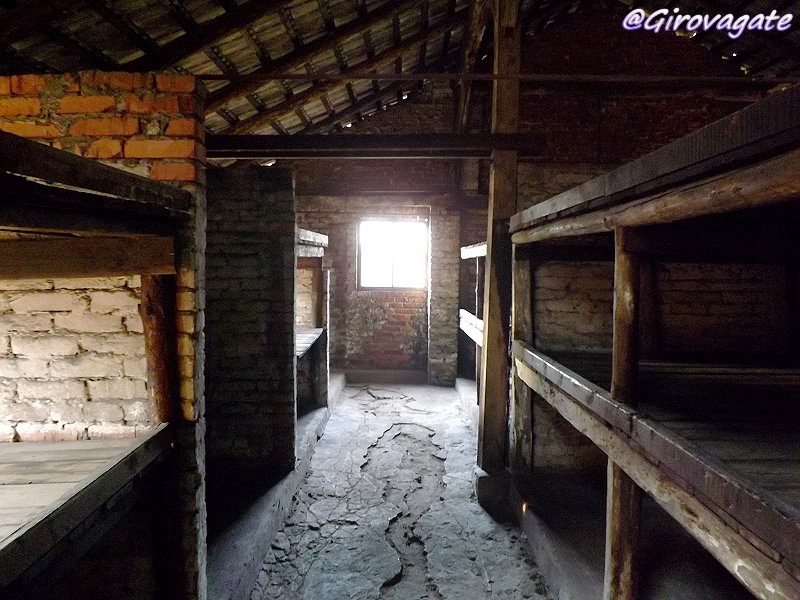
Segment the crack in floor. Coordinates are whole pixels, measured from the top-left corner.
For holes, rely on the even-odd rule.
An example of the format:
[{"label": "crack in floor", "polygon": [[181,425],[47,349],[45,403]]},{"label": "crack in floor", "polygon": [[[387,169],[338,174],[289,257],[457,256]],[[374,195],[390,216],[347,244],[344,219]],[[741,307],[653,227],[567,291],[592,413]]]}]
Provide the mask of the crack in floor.
[{"label": "crack in floor", "polygon": [[425,600],[530,599],[547,600],[546,590],[533,584],[540,579],[532,561],[514,529],[494,523],[477,505],[470,480],[475,461],[475,436],[458,409],[453,393],[439,388],[401,386],[403,391],[366,386],[346,389],[346,398],[337,406],[316,449],[307,476],[298,489],[282,530],[276,535],[250,600],[337,600],[351,598],[370,600]]}]

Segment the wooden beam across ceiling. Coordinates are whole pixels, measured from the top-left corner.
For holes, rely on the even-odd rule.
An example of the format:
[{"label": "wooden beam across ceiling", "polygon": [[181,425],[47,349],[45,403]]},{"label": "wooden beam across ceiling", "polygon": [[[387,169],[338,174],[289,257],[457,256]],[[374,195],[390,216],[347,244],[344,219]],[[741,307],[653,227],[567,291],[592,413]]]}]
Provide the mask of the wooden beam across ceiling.
[{"label": "wooden beam across ceiling", "polygon": [[495,149],[514,150],[528,157],[542,156],[544,146],[544,138],[530,134],[357,134],[336,136],[324,135],[299,135],[291,136],[259,135],[243,136],[213,135],[206,137],[207,157],[218,159],[301,159],[324,158],[430,158],[442,159],[465,158],[489,158]]},{"label": "wooden beam across ceiling", "polygon": [[289,2],[289,0],[253,0],[235,9],[227,11],[221,16],[211,21],[197,25],[191,35],[186,34],[162,46],[156,51],[123,65],[127,70],[136,71],[143,71],[163,69],[171,67],[195,53],[203,50],[208,46],[229,35],[247,27],[253,22],[278,10]]},{"label": "wooden beam across ceiling", "polygon": [[287,72],[301,67],[321,53],[326,52],[355,36],[360,35],[387,20],[422,3],[424,0],[405,0],[398,3],[388,3],[362,17],[357,18],[321,37],[305,45],[300,49],[277,59],[238,80],[232,80],[231,84],[210,96],[206,104],[206,113],[210,113],[234,99],[256,91],[264,85],[264,81],[283,77]]},{"label": "wooden beam across ceiling", "polygon": [[470,9],[470,16],[466,31],[465,42],[462,47],[462,53],[460,64],[462,77],[459,91],[458,102],[455,118],[455,127],[457,132],[465,132],[471,93],[471,80],[466,78],[473,66],[485,32],[490,13],[488,0],[473,0]]},{"label": "wooden beam across ceiling", "polygon": [[[283,103],[269,109],[237,124],[224,132],[229,135],[248,133],[266,125],[271,121],[308,103],[318,99],[324,94],[329,93],[341,84],[337,82],[333,82],[311,87],[305,91],[297,94]],[[359,64],[358,68],[364,70],[377,69],[392,63],[399,57],[410,50],[418,47],[421,43],[429,41],[460,25],[463,21],[461,12],[428,30],[421,32],[407,39],[400,46],[394,47],[378,55],[373,59]]]}]

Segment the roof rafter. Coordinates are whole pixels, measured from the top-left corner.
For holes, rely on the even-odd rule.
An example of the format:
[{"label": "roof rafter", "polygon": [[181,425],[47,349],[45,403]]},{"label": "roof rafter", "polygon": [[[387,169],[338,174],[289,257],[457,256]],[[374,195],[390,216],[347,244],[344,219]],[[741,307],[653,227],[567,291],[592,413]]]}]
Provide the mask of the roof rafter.
[{"label": "roof rafter", "polygon": [[[460,61],[462,75],[467,75],[473,66],[485,32],[490,13],[488,0],[473,0],[470,9],[470,18],[462,45],[462,55]],[[462,80],[456,112],[455,128],[457,132],[462,132],[466,129],[472,84],[470,80]]]},{"label": "roof rafter", "polygon": [[220,39],[247,27],[254,21],[274,12],[289,2],[289,0],[261,0],[257,2],[253,1],[226,12],[218,18],[206,23],[198,24],[196,30],[190,35],[184,35],[174,41],[164,45],[157,51],[125,64],[125,67],[135,71],[143,71],[167,68],[196,53]]},{"label": "roof rafter", "polygon": [[38,0],[28,0],[20,3],[15,9],[4,11],[2,22],[0,26],[0,46],[6,47],[15,41],[38,30],[59,17],[59,14],[69,10],[81,4],[83,0],[51,0],[47,2],[42,2]]},{"label": "roof rafter", "polygon": [[[358,64],[358,69],[366,71],[379,68],[393,62],[396,58],[409,51],[417,48],[421,43],[430,41],[463,24],[463,18],[465,11],[461,11],[426,31],[421,32],[407,39],[400,45],[378,55],[374,59]],[[296,95],[289,100],[249,119],[243,121],[225,132],[225,134],[237,134],[248,133],[266,124],[271,120],[293,111],[304,104],[317,98],[322,94],[327,93],[341,84],[335,81],[312,87],[305,91]]]},{"label": "roof rafter", "polygon": [[[340,27],[335,29],[329,34],[307,44],[300,50],[274,60],[269,65],[254,72],[277,76],[282,72],[301,67],[319,54],[326,51],[354,36],[359,35],[387,19],[391,19],[395,15],[411,8],[423,2],[425,0],[405,0],[397,3],[388,3],[363,17],[355,19]],[[262,87],[263,83],[251,81],[232,82],[232,83],[209,97],[206,106],[207,112],[213,112],[217,108],[238,97],[255,91]]]}]

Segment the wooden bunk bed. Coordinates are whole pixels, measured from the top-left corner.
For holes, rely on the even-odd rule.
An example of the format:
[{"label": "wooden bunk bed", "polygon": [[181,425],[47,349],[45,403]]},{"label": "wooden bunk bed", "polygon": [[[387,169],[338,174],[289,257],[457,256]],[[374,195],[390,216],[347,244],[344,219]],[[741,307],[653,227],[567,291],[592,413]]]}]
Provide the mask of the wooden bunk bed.
[{"label": "wooden bunk bed", "polygon": [[[635,598],[640,492],[644,491],[700,543],[758,599],[800,599],[800,414],[796,408],[800,395],[800,366],[797,349],[796,275],[800,186],[800,90],[799,86],[766,99],[640,159],[516,214],[511,221],[514,261],[512,328],[514,380],[509,454],[513,472],[516,460],[535,470],[530,439],[525,437],[531,389],[608,456],[604,599]],[[771,264],[784,266],[792,281],[787,284],[788,322],[793,352],[770,359],[768,351],[752,361],[721,358],[671,355],[653,343],[653,309],[658,293],[644,274],[657,261],[721,264]],[[537,265],[548,260],[613,260],[613,338],[611,354],[596,353],[544,352],[535,347],[534,290]]]},{"label": "wooden bunk bed", "polygon": [[478,386],[480,385],[481,353],[483,342],[483,305],[485,270],[485,262],[487,251],[487,242],[482,242],[460,248],[461,260],[468,261],[474,261],[470,279],[474,279],[475,287],[472,297],[464,301],[468,306],[462,306],[459,310],[459,328],[471,342],[474,342],[474,347],[468,350],[464,343],[460,343],[460,352],[464,352],[474,366],[472,370]]},{"label": "wooden bunk bed", "polygon": [[94,277],[108,277],[141,274],[144,333],[148,367],[148,383],[160,425],[133,439],[105,439],[69,442],[24,442],[0,444],[0,596],[11,598],[46,597],[48,589],[150,489],[153,480],[145,476],[173,453],[174,439],[168,423],[177,405],[175,372],[176,354],[174,317],[164,307],[175,303],[163,281],[174,277],[176,237],[183,221],[192,211],[192,196],[187,192],[11,135],[0,132],[0,179],[3,199],[0,218],[0,279]]},{"label": "wooden bunk bed", "polygon": [[329,354],[328,324],[329,320],[329,272],[323,268],[324,253],[328,245],[328,236],[297,227],[296,236],[297,269],[298,271],[297,282],[301,282],[301,272],[308,273],[310,281],[310,287],[302,303],[296,298],[295,353],[298,360],[296,377],[298,381],[297,412],[301,416],[316,408],[328,406]]}]

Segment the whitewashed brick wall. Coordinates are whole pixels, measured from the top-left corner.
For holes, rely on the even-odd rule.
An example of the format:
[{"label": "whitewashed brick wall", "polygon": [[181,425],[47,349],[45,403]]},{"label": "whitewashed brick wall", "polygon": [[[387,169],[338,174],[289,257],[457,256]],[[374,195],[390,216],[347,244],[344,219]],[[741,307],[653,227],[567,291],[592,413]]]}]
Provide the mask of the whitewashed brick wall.
[{"label": "whitewashed brick wall", "polygon": [[134,436],[137,431],[153,425],[154,413],[147,394],[143,330],[139,309],[140,281],[138,277],[0,281],[0,442],[83,439]]}]

